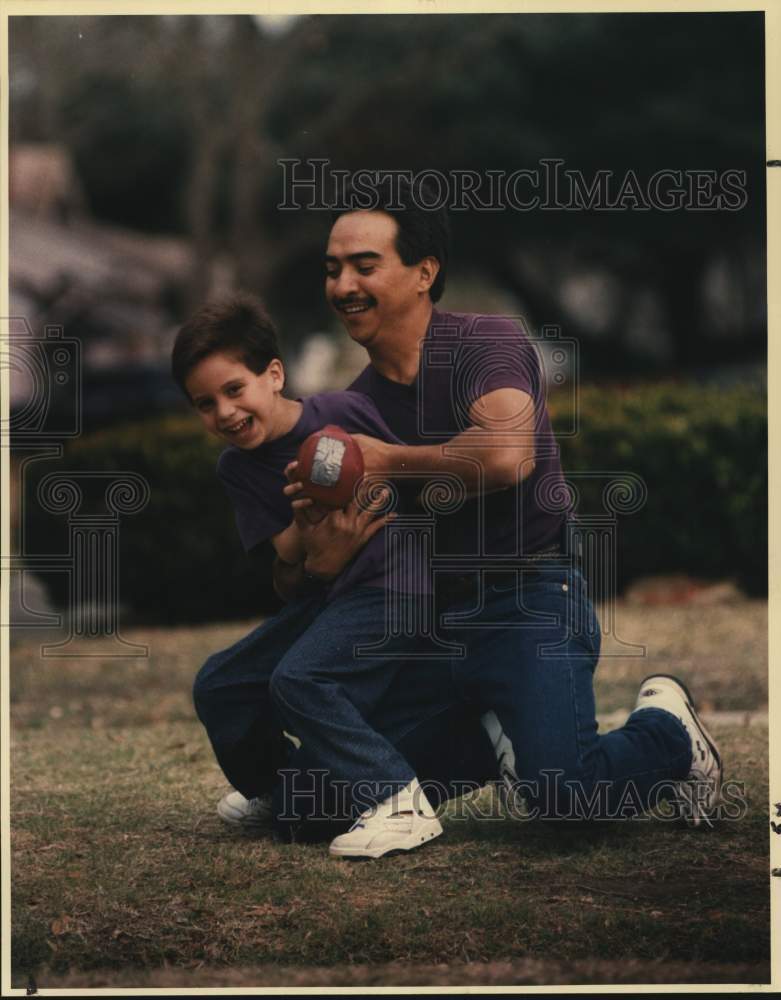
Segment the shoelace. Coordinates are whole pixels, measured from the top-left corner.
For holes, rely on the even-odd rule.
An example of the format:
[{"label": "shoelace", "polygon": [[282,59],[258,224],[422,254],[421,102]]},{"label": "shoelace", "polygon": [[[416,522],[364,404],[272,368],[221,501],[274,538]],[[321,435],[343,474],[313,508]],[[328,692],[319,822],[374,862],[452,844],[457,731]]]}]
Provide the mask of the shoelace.
[{"label": "shoelace", "polygon": [[[406,820],[411,820],[414,815],[424,817],[423,813],[409,810],[392,813],[383,818],[383,822]],[[363,829],[366,825],[366,821],[372,818],[374,814],[370,816],[360,816],[350,828],[350,832],[356,829]]]}]

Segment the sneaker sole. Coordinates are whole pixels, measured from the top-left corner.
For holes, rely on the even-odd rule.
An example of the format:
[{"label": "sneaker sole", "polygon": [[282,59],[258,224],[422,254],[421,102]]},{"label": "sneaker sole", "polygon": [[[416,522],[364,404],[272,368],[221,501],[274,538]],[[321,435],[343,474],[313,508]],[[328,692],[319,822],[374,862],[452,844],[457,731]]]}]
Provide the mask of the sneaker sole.
[{"label": "sneaker sole", "polygon": [[223,822],[232,827],[247,830],[264,830],[269,828],[272,822],[270,813],[267,818],[248,818],[240,814],[230,811],[221,809],[219,803],[216,810],[219,817]]},{"label": "sneaker sole", "polygon": [[348,860],[375,860],[381,857],[386,857],[406,853],[424,846],[441,835],[444,831],[440,823],[436,820],[436,827],[432,826],[424,833],[411,834],[403,844],[381,848],[342,848],[329,846],[329,854],[333,857]]},{"label": "sneaker sole", "polygon": [[[682,691],[684,698],[695,724],[718,764],[718,777],[715,796],[715,802],[719,801],[723,779],[723,762],[719,751],[715,742],[697,713],[692,695],[684,682],[673,675],[661,674],[655,674],[647,676],[641,683],[641,689],[648,681],[652,681],[656,678],[663,678],[671,681]],[[687,822],[697,827],[702,819],[710,826],[711,822],[707,814],[693,815],[689,817],[685,817]],[[689,806],[693,807],[693,800],[683,792]]]}]

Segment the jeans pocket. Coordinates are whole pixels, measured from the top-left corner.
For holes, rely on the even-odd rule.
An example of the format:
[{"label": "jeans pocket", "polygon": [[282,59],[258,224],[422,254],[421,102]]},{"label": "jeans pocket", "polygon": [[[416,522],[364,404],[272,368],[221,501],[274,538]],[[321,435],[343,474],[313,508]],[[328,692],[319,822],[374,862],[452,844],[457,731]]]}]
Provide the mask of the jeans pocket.
[{"label": "jeans pocket", "polygon": [[588,656],[593,657],[595,666],[600,654],[601,642],[601,632],[596,613],[587,592],[586,584],[578,571],[557,573],[540,574],[540,579],[532,579],[533,583],[524,590],[526,606],[552,612],[558,612],[562,626],[568,637],[580,646]]},{"label": "jeans pocket", "polygon": [[599,658],[601,647],[601,629],[596,612],[590,599],[587,595],[583,586],[579,595],[573,595],[572,602],[572,621],[573,627],[572,631],[573,637],[579,640],[587,651],[594,657],[594,669]]}]

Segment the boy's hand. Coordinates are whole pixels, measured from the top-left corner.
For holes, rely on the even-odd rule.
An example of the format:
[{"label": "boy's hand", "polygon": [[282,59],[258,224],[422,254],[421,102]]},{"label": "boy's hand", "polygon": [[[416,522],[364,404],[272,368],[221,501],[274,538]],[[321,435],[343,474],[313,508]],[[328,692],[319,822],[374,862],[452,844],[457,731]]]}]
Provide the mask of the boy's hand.
[{"label": "boy's hand", "polygon": [[392,512],[386,515],[381,513],[387,501],[388,491],[383,489],[366,509],[359,507],[354,498],[345,508],[326,512],[316,523],[308,519],[308,511],[312,505],[309,499],[294,500],[292,504],[294,512],[294,522],[298,527],[303,545],[306,551],[305,571],[326,581],[335,578],[375,534],[398,515]]},{"label": "boy's hand", "polygon": [[294,510],[298,509],[306,511],[305,518],[311,524],[318,523],[329,513],[329,509],[309,498],[295,499],[302,489],[304,484],[296,478],[298,462],[294,460],[287,465],[284,470],[285,475],[288,480],[288,485],[283,488],[283,493],[291,499]]}]

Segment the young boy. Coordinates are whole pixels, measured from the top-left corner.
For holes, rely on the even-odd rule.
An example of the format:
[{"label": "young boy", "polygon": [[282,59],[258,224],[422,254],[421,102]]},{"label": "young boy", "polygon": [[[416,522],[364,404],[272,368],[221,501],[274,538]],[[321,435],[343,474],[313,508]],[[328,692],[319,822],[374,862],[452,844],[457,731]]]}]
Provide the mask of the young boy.
[{"label": "young boy", "polygon": [[[350,830],[331,842],[333,856],[377,858],[391,851],[410,850],[440,835],[443,830],[408,761],[365,721],[392,681],[398,661],[354,655],[354,646],[377,642],[385,636],[387,571],[382,528],[392,516],[358,508],[356,502],[313,525],[303,511],[294,512],[282,489],[288,484],[285,472],[305,437],[331,422],[349,431],[396,442],[367,396],[353,392],[326,393],[297,401],[282,396],[285,378],[274,326],[258,300],[240,295],[203,306],[179,331],[172,354],[172,373],[209,431],[227,445],[216,468],[233,502],[242,544],[252,554],[269,539],[275,551],[274,576],[276,591],[289,602],[279,614],[228,649],[210,656],[195,679],[194,702],[223,772],[237,791],[223,799],[217,809],[224,820],[248,826],[271,814],[270,797],[283,756],[280,748],[282,727],[300,739],[306,758],[328,768],[331,780],[350,784],[353,800],[369,806]],[[415,600],[413,595],[399,595],[400,600]]]}]

